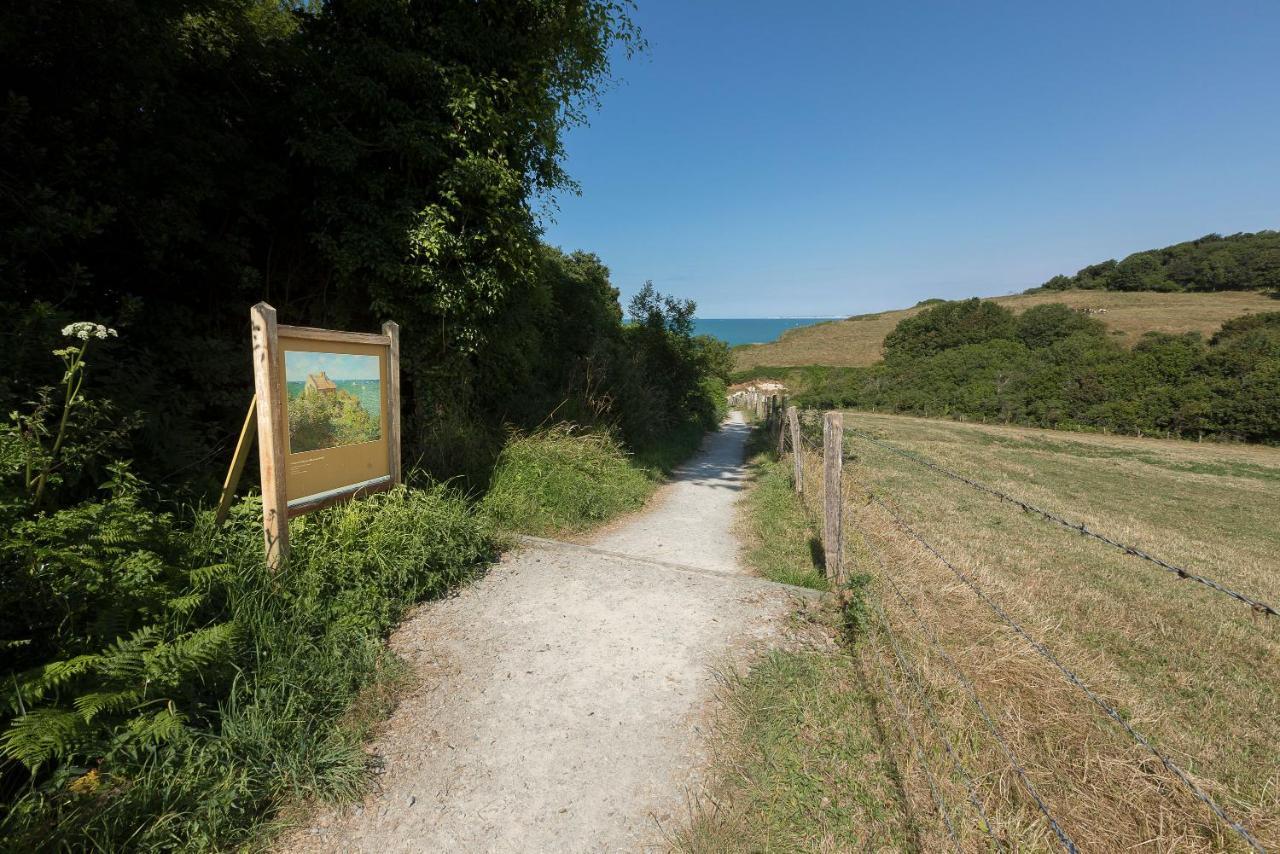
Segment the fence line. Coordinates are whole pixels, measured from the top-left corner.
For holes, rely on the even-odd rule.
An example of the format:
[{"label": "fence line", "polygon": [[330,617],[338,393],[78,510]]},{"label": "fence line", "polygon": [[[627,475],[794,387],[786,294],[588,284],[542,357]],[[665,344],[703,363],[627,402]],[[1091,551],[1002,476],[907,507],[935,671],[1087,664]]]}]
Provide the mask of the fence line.
[{"label": "fence line", "polygon": [[[863,491],[870,501],[883,508],[900,528],[951,571],[979,600],[1051,665],[1071,684],[1077,688],[1139,745],[1152,754],[1194,796],[1256,852],[1264,854],[1266,850],[1243,824],[1230,817],[1223,808],[1206,793],[1169,757],[1129,724],[1120,713],[1100,697],[1042,643],[1034,638],[976,583],[912,527],[896,510],[877,495],[863,487]],[[1269,605],[1225,587],[1217,582],[1168,563],[1145,552],[1088,529],[1083,523],[1076,523],[938,465],[853,428],[844,428],[856,435],[907,459],[974,488],[1021,507],[1024,511],[1036,513],[1055,523],[1103,542],[1128,554],[1147,560],[1180,577],[1192,580],[1218,592],[1232,597],[1261,613],[1277,616],[1277,610]],[[1047,806],[1035,791],[1012,750],[981,703],[972,685],[938,643],[936,633],[928,632],[930,640],[965,687],[1022,783],[1047,819],[1063,847],[1072,852],[1076,851],[1075,845],[1049,813]],[[797,424],[792,436],[792,454],[802,455],[809,451],[818,452],[816,444],[800,426],[810,426],[804,413],[797,416]],[[955,836],[942,800],[927,764],[921,760],[942,815],[954,840]],[[894,586],[894,590],[920,622],[925,625],[921,616],[892,581],[881,559],[877,556],[884,577]],[[908,728],[918,755],[922,754],[917,736],[899,705],[899,712]],[[884,611],[876,601],[881,624],[888,638],[891,631]],[[885,682],[887,691],[892,691],[880,657],[873,656]],[[908,666],[895,643],[895,653],[905,673]],[[836,442],[833,453],[843,458],[842,442]],[[991,827],[979,805],[975,802],[984,820],[987,831],[991,834]],[[829,457],[832,443],[824,442],[823,455]],[[950,753],[950,745],[939,724],[939,730]],[[835,489],[841,504],[842,513],[843,498],[841,489]],[[894,703],[898,705],[897,693],[890,693]],[[782,429],[782,418],[778,418],[778,429]],[[970,795],[977,799],[970,787]]]},{"label": "fence line", "polygon": [[1265,854],[1265,849],[1242,824],[1233,819],[1170,758],[1131,726],[1122,715],[1089,688],[1072,670],[1067,667],[1043,644],[1035,639],[996,602],[992,599],[971,579],[918,533],[888,504],[864,487],[866,495],[891,516],[899,527],[939,560],[991,610],[1035,650],[1038,654],[1052,665],[1072,684],[1078,688],[1100,709],[1120,726],[1134,741],[1146,749],[1195,796],[1259,854]]},{"label": "fence line", "polygon": [[874,654],[872,658],[876,665],[885,694],[891,699],[901,726],[907,733],[912,743],[917,759],[925,774],[936,807],[956,850],[963,850],[949,814],[949,807],[939,788],[935,777],[927,762],[919,739],[896,692],[892,685],[880,656]]},{"label": "fence line", "polygon": [[1270,616],[1280,616],[1280,611],[1264,602],[1229,588],[1218,582],[1163,560],[1135,547],[1117,541],[1103,534],[1091,530],[1083,523],[1073,522],[1061,516],[941,466],[919,455],[905,450],[851,427],[846,427],[845,431],[885,449],[903,458],[967,485],[972,488],[1013,504],[1025,511],[1035,513],[1052,522],[1102,542],[1125,553],[1150,562],[1181,578],[1198,583],[1249,606],[1258,613]]},{"label": "fence line", "polygon": [[1051,814],[1038,792],[1027,776],[1011,747],[977,695],[976,690],[955,661],[941,645],[937,635],[903,593],[890,574],[879,549],[864,529],[863,538],[881,570],[881,578],[888,583],[895,594],[924,630],[931,647],[948,666],[952,673],[961,684],[986,725],[988,730],[1000,746],[1007,760],[1023,787],[1048,821],[1062,844],[1074,851],[1074,845]]},{"label": "fence line", "polygon": [[[1003,846],[995,834],[990,820],[980,802],[973,779],[958,752],[953,746],[943,727],[917,671],[910,663],[895,639],[886,614],[879,602],[872,600],[877,612],[880,627],[889,643],[902,671],[910,677],[917,695],[925,707],[927,716],[940,737],[946,752],[950,756],[966,787],[969,799],[982,821],[984,830],[999,849],[1003,851]],[[1075,854],[1075,846],[1061,832],[1053,818],[1042,805],[1042,809],[1069,851]]]}]

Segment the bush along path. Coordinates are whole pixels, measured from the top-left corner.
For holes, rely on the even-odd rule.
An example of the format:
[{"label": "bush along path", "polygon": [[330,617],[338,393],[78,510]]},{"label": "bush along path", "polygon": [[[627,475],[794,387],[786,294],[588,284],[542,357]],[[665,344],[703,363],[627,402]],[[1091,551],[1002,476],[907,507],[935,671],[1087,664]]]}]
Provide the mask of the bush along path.
[{"label": "bush along path", "polygon": [[393,637],[392,644],[411,666],[413,686],[369,749],[380,780],[361,805],[329,809],[280,841],[281,851],[628,851],[661,848],[699,789],[705,757],[705,720],[714,703],[716,667],[733,664],[783,640],[785,617],[807,591],[758,579],[740,566],[731,529],[734,504],[744,484],[746,427],[736,413],[664,487],[648,508],[582,543],[528,539],[489,573],[455,597],[422,606]]}]

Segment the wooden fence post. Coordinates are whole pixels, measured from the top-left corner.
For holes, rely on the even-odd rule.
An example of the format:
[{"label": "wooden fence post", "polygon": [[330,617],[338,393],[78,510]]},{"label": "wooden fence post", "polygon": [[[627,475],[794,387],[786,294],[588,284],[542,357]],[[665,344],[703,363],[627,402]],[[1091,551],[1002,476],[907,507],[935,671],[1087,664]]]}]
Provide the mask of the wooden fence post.
[{"label": "wooden fence post", "polygon": [[382,325],[382,331],[390,340],[388,355],[388,410],[390,417],[387,432],[389,455],[389,472],[392,484],[397,486],[402,480],[400,405],[400,353],[399,326],[396,322],[388,321]]},{"label": "wooden fence post", "polygon": [[793,456],[794,478],[794,487],[797,494],[803,494],[803,481],[804,463],[803,455],[804,451],[798,421],[798,413],[795,406],[790,406],[787,411],[787,417]]},{"label": "wooden fence post", "polygon": [[842,477],[843,419],[841,412],[833,411],[824,414],[824,476],[825,498],[824,552],[826,564],[826,576],[839,582],[843,580],[842,553],[842,518],[843,500]]},{"label": "wooden fence post", "polygon": [[778,435],[777,438],[777,454],[780,459],[783,455],[785,450],[787,436],[785,408],[785,399],[780,401],[776,427]]},{"label": "wooden fence post", "polygon": [[289,544],[288,511],[285,481],[285,451],[283,443],[287,428],[282,397],[284,390],[281,361],[278,349],[276,310],[264,301],[251,307],[253,359],[257,407],[256,413],[262,496],[264,533],[267,563],[276,570],[287,556]]}]

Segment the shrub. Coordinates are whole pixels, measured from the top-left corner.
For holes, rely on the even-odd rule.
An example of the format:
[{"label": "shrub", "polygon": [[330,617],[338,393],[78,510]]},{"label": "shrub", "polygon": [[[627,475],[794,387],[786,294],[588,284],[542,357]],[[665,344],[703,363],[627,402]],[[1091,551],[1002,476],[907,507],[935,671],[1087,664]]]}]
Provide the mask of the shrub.
[{"label": "shrub", "polygon": [[641,507],[652,486],[652,478],[640,469],[612,436],[599,432],[579,432],[572,424],[563,424],[531,434],[514,436],[501,453],[489,491],[481,504],[497,523],[509,529],[536,534],[577,531],[622,512]]}]

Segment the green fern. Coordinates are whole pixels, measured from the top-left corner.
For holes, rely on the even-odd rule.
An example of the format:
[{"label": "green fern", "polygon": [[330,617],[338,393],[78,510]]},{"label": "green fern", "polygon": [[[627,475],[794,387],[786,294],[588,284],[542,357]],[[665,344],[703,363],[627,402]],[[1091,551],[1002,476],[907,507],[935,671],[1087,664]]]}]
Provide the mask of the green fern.
[{"label": "green fern", "polygon": [[30,712],[15,719],[0,739],[0,753],[20,762],[33,771],[52,759],[61,759],[70,755],[77,745],[81,745],[91,728],[82,715],[70,710],[55,708],[45,708]]},{"label": "green fern", "polygon": [[[116,750],[134,743],[153,744],[175,737],[185,724],[186,716],[178,710],[175,700],[163,693],[177,690],[204,669],[231,656],[236,635],[235,623],[216,624],[165,638],[162,626],[146,626],[116,641],[100,653],[47,664],[18,681],[10,707],[20,712],[0,739],[0,754],[21,762],[33,771],[51,760],[87,754],[111,741]],[[159,713],[144,708],[158,701],[166,705]],[[69,694],[71,709],[58,699]],[[47,700],[47,705],[31,708]]]}]

